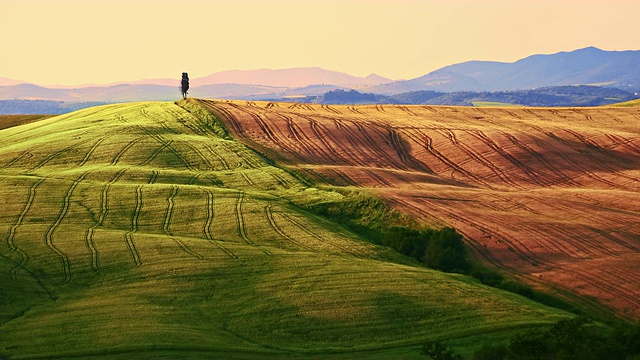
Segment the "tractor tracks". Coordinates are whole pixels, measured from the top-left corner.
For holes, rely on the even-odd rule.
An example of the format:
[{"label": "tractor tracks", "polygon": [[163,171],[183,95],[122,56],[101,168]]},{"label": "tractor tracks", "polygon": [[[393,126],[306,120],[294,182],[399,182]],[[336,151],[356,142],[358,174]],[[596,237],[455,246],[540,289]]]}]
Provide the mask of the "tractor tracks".
[{"label": "tractor tracks", "polygon": [[89,172],[85,172],[76,180],[72,184],[67,190],[63,199],[63,205],[54,223],[50,226],[45,235],[45,243],[50,249],[56,253],[60,260],[62,265],[64,277],[64,283],[68,283],[71,279],[72,275],[69,257],[55,245],[53,235],[67,215],[71,204],[71,198],[79,183],[82,182]]},{"label": "tractor tracks", "polygon": [[238,259],[238,256],[228,249],[220,244],[220,241],[215,239],[212,233],[211,229],[215,216],[215,200],[214,195],[212,191],[208,189],[205,190],[207,198],[206,203],[207,213],[207,217],[203,226],[203,233],[208,242],[216,247],[222,251],[228,256],[233,259]]},{"label": "tractor tracks", "polygon": [[133,213],[131,217],[131,230],[125,234],[125,242],[135,267],[140,267],[143,263],[140,256],[139,252],[136,246],[134,241],[133,236],[138,231],[139,225],[139,219],[141,211],[143,205],[142,190],[143,185],[139,185],[135,188],[136,200],[136,204]]},{"label": "tractor tracks", "polygon": [[92,270],[96,271],[100,270],[99,253],[94,240],[94,234],[96,229],[104,224],[104,222],[109,212],[109,191],[112,185],[119,180],[126,170],[127,169],[121,169],[111,178],[109,182],[102,187],[100,202],[100,210],[96,221],[92,226],[88,228],[85,234],[85,244],[89,252],[91,265]]},{"label": "tractor tracks", "polygon": [[20,261],[18,265],[10,270],[10,277],[15,280],[17,276],[17,271],[24,268],[29,258],[27,253],[18,248],[15,242],[16,229],[23,223],[24,219],[31,208],[35,199],[37,192],[37,188],[44,182],[45,178],[42,178],[35,182],[29,189],[28,197],[19,215],[14,224],[10,228],[6,238],[6,243],[10,250],[11,251],[15,251],[20,257]]},{"label": "tractor tracks", "polygon": [[243,204],[245,200],[245,192],[238,192],[236,200],[235,210],[237,227],[237,232],[241,239],[246,243],[258,249],[268,255],[272,255],[272,253],[266,249],[259,245],[249,239],[247,232],[246,225],[243,212]]}]

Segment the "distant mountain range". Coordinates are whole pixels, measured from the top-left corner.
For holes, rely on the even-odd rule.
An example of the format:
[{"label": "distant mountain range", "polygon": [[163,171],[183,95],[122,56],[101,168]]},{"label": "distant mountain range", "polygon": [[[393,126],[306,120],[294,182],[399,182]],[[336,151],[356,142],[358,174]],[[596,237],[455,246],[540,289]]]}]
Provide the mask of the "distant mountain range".
[{"label": "distant mountain range", "polygon": [[[445,67],[415,79],[395,81],[372,74],[364,78],[314,67],[273,70],[268,69],[254,70],[233,70],[220,72],[199,78],[192,78],[189,95],[195,97],[258,100],[284,100],[310,96],[320,96],[330,91],[354,89],[366,93],[390,96],[418,91],[457,92],[487,92],[521,90],[570,85],[597,85],[603,87],[623,89],[631,93],[640,92],[640,51],[606,51],[591,47],[548,55],[535,55],[510,63],[483,61],[470,61]],[[71,103],[90,102],[116,102],[146,100],[173,100],[179,98],[179,79],[148,79],[125,83],[116,83],[107,85],[59,86],[40,86],[0,77],[0,100],[45,100]]]},{"label": "distant mountain range", "polygon": [[457,91],[497,91],[530,89],[553,86],[574,85],[599,85],[636,90],[640,88],[640,51],[606,51],[593,47],[589,47],[569,52],[562,52],[550,55],[535,55],[510,63],[483,61],[470,61],[445,67],[418,78],[381,85],[368,90],[373,93],[396,94],[410,91],[429,90],[452,92]]}]

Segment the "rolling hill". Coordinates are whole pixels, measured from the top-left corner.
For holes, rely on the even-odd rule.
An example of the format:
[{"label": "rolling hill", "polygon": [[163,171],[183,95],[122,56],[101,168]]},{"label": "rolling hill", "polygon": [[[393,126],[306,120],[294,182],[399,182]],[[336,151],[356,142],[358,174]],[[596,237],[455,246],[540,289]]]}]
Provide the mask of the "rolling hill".
[{"label": "rolling hill", "polygon": [[[547,325],[570,315],[506,292],[484,286],[472,278],[426,269],[411,259],[371,243],[340,226],[303,209],[308,204],[344,202],[343,193],[310,186],[231,136],[205,108],[213,109],[242,141],[263,138],[256,124],[277,119],[295,134],[301,116],[317,117],[311,110],[298,110],[291,121],[284,104],[266,105],[190,101],[177,103],[130,103],[95,107],[31,123],[0,130],[0,187],[6,195],[1,198],[0,231],[5,234],[0,246],[0,357],[9,358],[194,358],[218,356],[226,358],[351,358],[355,356],[416,358],[425,339],[443,339],[462,349],[475,349],[484,342],[505,339],[516,331]],[[348,178],[367,186],[379,186],[380,174],[394,174],[422,179],[440,179],[434,174],[413,174],[409,169],[420,164],[402,152],[366,159],[360,153],[350,153],[345,142],[336,153],[324,154],[329,165],[317,168],[317,173],[343,172],[342,159],[351,159],[363,168]],[[336,114],[351,109],[312,108],[327,117],[309,122],[321,127]],[[471,194],[472,186],[461,186],[463,179],[444,178],[441,185]],[[314,138],[321,158],[327,136]],[[262,150],[273,144],[260,140]],[[374,114],[375,108],[353,111],[361,111]],[[420,198],[408,196],[407,204]]]},{"label": "rolling hill", "polygon": [[496,268],[515,275],[532,285],[566,298],[589,313],[640,319],[640,153],[640,107],[567,108],[485,108],[385,105],[347,106],[241,102],[203,102],[232,132],[235,137],[277,161],[324,184],[367,189],[402,211],[435,226],[449,225],[462,233],[479,258]]}]

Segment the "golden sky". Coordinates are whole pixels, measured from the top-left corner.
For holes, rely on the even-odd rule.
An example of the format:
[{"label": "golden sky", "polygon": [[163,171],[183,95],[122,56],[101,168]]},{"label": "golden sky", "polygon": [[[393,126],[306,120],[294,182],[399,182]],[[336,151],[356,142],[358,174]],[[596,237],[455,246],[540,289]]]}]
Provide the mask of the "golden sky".
[{"label": "golden sky", "polygon": [[0,59],[0,76],[42,84],[72,85],[136,80],[146,78],[179,78],[182,71],[188,71],[192,79],[225,70],[316,66],[361,76],[373,73],[395,79],[418,77],[443,66],[470,60],[514,61],[535,53],[552,53],[593,46],[608,50],[640,50],[640,27],[637,18],[640,13],[640,0],[322,0],[245,0],[223,1],[185,0],[175,1],[151,0],[0,0],[0,32],[2,36]]}]

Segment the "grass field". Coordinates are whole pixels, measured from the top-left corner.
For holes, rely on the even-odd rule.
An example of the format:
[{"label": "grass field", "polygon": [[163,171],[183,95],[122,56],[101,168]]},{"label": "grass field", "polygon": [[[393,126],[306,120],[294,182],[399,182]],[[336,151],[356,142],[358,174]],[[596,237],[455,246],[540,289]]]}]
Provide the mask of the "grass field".
[{"label": "grass field", "polygon": [[335,106],[236,101],[230,102],[200,101],[223,120],[234,136],[283,164],[324,184],[359,188],[374,193],[396,208],[434,226],[452,226],[465,236],[467,243],[483,262],[566,299],[593,316],[606,318],[613,315],[628,319],[640,319],[640,135],[640,107],[559,108],[493,108],[385,105],[355,106]]},{"label": "grass field", "polygon": [[93,108],[0,130],[0,215],[0,311],[0,356],[11,359],[92,358],[198,358],[216,356],[227,358],[288,358],[419,357],[419,346],[427,339],[443,339],[467,353],[487,341],[503,340],[519,330],[548,325],[569,315],[518,296],[481,285],[471,278],[429,270],[388,249],[375,246],[335,224],[302,210],[297,204],[340,201],[342,194],[310,187],[250,149],[225,135],[225,130],[195,101],[179,103],[133,103]]},{"label": "grass field", "polygon": [[632,100],[630,101],[613,104],[612,106],[629,107],[636,107],[640,106],[640,99],[636,99],[638,100]]}]

